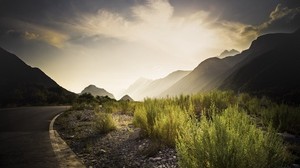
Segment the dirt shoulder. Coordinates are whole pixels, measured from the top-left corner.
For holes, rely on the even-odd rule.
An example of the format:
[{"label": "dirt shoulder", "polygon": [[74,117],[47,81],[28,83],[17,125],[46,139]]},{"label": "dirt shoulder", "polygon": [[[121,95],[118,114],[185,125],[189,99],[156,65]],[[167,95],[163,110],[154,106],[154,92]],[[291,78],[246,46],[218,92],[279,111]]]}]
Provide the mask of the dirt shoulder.
[{"label": "dirt shoulder", "polygon": [[117,126],[115,130],[105,134],[99,133],[96,126],[96,113],[92,110],[82,110],[80,111],[67,111],[57,118],[54,127],[65,141],[84,163],[88,167],[140,167],[162,167],[178,167],[175,149],[162,146],[153,142],[149,139],[140,137],[140,129],[133,126],[132,121],[133,117],[127,114],[117,113],[111,114]]}]

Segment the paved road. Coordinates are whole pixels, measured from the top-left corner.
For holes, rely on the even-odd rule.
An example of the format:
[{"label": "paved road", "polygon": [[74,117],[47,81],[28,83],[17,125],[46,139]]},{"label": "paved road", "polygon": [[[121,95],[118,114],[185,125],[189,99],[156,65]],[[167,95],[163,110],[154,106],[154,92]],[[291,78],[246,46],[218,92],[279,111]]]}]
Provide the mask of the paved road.
[{"label": "paved road", "polygon": [[56,159],[53,151],[51,145],[49,137],[49,125],[53,117],[57,114],[67,109],[67,106],[56,106],[54,107],[28,107],[20,108],[4,109],[0,109],[0,167],[11,168],[17,167],[44,168],[54,168],[58,167],[58,163]]}]

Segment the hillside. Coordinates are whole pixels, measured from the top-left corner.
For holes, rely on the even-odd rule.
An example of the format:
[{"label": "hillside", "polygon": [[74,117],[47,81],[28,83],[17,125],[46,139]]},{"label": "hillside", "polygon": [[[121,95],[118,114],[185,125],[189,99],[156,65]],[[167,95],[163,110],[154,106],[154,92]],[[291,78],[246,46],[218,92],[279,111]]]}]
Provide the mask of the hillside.
[{"label": "hillside", "polygon": [[60,86],[43,72],[40,69],[31,67],[25,63],[15,55],[8,52],[1,48],[0,49],[0,76],[1,80],[0,85],[0,106],[10,106],[33,105],[58,104],[64,104],[69,103],[77,96],[73,93],[68,91]]},{"label": "hillside", "polygon": [[300,29],[297,32],[289,34],[271,34],[259,37],[258,39],[253,42],[250,48],[253,54],[236,66],[230,75],[222,83],[220,87],[222,89],[232,89],[241,92],[247,92],[258,95],[266,95],[280,101],[296,102],[300,102],[299,93],[300,95],[300,78],[299,74],[300,70],[300,52],[299,48],[300,40]]},{"label": "hillside", "polygon": [[112,99],[115,99],[113,95],[113,94],[110,93],[105,90],[106,89],[96,87],[95,85],[90,85],[85,88],[84,89],[80,94],[89,93],[93,95],[94,96],[101,96],[99,97],[107,96]]},{"label": "hillside", "polygon": [[123,94],[126,94],[131,95],[132,98],[136,100],[140,100],[144,98],[140,96],[141,91],[148,87],[148,85],[152,82],[154,81],[149,79],[144,78],[140,78],[137,80],[126,89]]},{"label": "hillside", "polygon": [[184,77],[190,73],[190,71],[185,71],[180,70],[173,72],[166,76],[166,77],[151,81],[147,80],[143,80],[143,82],[142,83],[140,79],[136,82],[128,89],[126,90],[129,90],[135,86],[138,88],[132,92],[133,93],[127,92],[127,93],[134,96],[132,97],[137,100],[141,100],[145,98],[146,97],[159,97],[161,92],[162,92]]},{"label": "hillside", "polygon": [[266,95],[279,100],[293,101],[300,102],[297,96],[300,92],[300,78],[298,74],[300,72],[299,51],[297,48],[300,44],[299,37],[300,31],[288,34],[280,33],[263,35],[254,40],[249,48],[236,55],[223,58],[213,57],[202,62],[189,74],[161,93],[161,96],[173,96],[183,94],[194,94],[198,92],[208,91],[219,88],[225,90],[230,89],[238,92],[243,91],[259,95]]},{"label": "hillside", "polygon": [[215,86],[210,84],[210,88],[205,88],[208,84],[209,83],[217,79],[218,78],[225,72],[234,66],[237,62],[242,61],[240,60],[244,57],[240,56],[242,57],[229,57],[222,59],[215,57],[210,58],[200,63],[193,71],[160,94],[162,96],[168,96],[166,95],[173,96],[183,94],[191,94],[206,90],[210,90],[211,88],[215,88]]}]

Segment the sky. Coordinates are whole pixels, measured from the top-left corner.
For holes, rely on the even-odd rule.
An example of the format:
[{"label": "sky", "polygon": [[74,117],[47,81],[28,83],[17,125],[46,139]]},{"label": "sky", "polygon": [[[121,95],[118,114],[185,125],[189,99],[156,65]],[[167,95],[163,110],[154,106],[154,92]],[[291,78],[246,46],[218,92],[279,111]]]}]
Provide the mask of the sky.
[{"label": "sky", "polygon": [[39,68],[63,87],[76,93],[82,92],[83,88],[91,84],[104,88],[118,97],[122,96],[122,91],[140,77],[155,79],[163,77],[176,70],[192,70],[202,61],[210,57],[217,56],[224,50],[235,49],[241,51],[247,49],[253,40],[262,34],[281,32],[292,32],[300,27],[300,0],[294,0],[183,0],[63,0],[0,0],[0,47],[14,53],[30,66]]}]

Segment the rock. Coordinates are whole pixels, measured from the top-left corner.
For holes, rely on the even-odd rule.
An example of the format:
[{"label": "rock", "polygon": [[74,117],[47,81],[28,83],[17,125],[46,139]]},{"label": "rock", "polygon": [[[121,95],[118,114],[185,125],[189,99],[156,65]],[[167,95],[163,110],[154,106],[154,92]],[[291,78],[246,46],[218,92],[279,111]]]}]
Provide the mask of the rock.
[{"label": "rock", "polygon": [[151,158],[153,157],[149,158],[150,161],[154,161],[154,162],[162,160],[162,158],[160,157]]},{"label": "rock", "polygon": [[140,136],[141,129],[136,129],[133,133],[129,135],[129,140],[134,140],[139,138]]},{"label": "rock", "polygon": [[106,153],[106,150],[102,149],[100,149],[100,153]]}]

